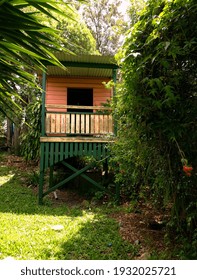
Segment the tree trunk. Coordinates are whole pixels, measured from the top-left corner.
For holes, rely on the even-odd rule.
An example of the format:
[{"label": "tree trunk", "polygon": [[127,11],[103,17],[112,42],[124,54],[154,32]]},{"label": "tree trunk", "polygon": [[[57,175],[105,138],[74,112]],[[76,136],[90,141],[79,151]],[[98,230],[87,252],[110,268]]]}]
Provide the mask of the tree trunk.
[{"label": "tree trunk", "polygon": [[8,151],[10,151],[12,144],[12,123],[10,119],[7,119],[7,143]]},{"label": "tree trunk", "polygon": [[21,130],[20,127],[18,127],[14,125],[13,135],[12,142],[13,151],[15,155],[19,155],[20,153],[20,140],[19,142],[20,130]]}]

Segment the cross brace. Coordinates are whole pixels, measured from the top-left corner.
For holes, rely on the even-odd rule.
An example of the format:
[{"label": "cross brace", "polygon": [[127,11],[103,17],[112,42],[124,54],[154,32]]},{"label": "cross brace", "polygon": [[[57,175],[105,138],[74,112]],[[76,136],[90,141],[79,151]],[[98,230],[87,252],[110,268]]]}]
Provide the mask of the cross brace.
[{"label": "cross brace", "polygon": [[88,165],[80,170],[76,170],[78,171],[67,178],[60,182],[54,186],[50,188],[45,192],[43,193],[43,197],[44,196],[50,193],[68,182],[80,175],[87,170],[93,165],[92,164]]},{"label": "cross brace", "polygon": [[[99,184],[95,181],[89,177],[85,174],[82,173],[80,174],[79,175],[88,181],[93,185],[99,189],[103,191],[104,190],[105,190],[103,186]],[[65,162],[62,162],[63,164],[64,165],[74,172],[76,172],[75,174],[79,172],[78,170],[69,164]]]},{"label": "cross brace", "polygon": [[85,179],[91,183],[94,186],[100,190],[105,190],[105,188],[89,177],[85,174],[83,173],[92,167],[93,165],[92,163],[86,166],[80,170],[77,169],[66,162],[64,161],[62,161],[62,164],[68,168],[75,173],[71,175],[67,178],[60,182],[54,186],[50,187],[48,190],[43,193],[43,197],[50,193],[54,191],[58,188],[62,186],[75,178],[79,176],[83,177]]}]

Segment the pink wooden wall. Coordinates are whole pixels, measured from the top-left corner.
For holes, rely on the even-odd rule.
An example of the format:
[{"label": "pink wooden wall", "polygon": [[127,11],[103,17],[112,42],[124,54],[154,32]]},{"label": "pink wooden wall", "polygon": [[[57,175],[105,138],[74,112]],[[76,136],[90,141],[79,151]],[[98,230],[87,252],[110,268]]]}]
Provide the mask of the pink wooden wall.
[{"label": "pink wooden wall", "polygon": [[111,79],[101,78],[90,78],[82,77],[84,78],[66,77],[54,77],[51,76],[47,77],[46,96],[46,104],[67,105],[67,88],[92,88],[93,90],[93,106],[99,106],[103,104],[101,103],[106,103],[112,96],[112,90],[108,89],[107,90],[103,84],[101,83],[106,82],[107,82]]}]

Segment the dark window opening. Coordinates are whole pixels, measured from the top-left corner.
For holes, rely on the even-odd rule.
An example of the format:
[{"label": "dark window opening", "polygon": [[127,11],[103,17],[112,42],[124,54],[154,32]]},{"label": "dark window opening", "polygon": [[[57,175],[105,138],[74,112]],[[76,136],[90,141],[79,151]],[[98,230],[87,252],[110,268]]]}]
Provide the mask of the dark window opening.
[{"label": "dark window opening", "polygon": [[[67,91],[67,105],[84,106],[93,106],[93,89],[79,88],[68,88]],[[87,109],[68,109],[68,112],[93,112],[93,110]]]}]

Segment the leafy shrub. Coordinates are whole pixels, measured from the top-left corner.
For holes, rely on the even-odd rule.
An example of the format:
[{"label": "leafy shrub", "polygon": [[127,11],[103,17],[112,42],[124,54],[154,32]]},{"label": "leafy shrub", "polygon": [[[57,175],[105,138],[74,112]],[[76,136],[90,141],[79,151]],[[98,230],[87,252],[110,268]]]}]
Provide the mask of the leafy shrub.
[{"label": "leafy shrub", "polygon": [[27,160],[39,160],[40,154],[40,141],[41,121],[41,102],[40,100],[36,100],[36,101],[29,103],[27,107],[26,108],[26,119],[27,123],[25,123],[23,128],[23,132],[20,139],[21,139],[21,153],[25,158]]},{"label": "leafy shrub", "polygon": [[[116,178],[122,185],[122,191],[151,199],[160,205],[172,204],[172,222],[174,227],[179,228],[181,233],[193,238],[193,233],[197,225],[197,207],[196,203],[197,191],[196,187],[197,153],[196,145],[197,133],[196,111],[197,105],[197,86],[196,79],[197,59],[196,55],[197,49],[196,37],[197,37],[196,19],[197,7],[194,0],[174,0],[168,1],[162,0],[154,1],[150,0],[140,19],[128,33],[121,57],[122,63],[123,86],[119,92],[115,115],[118,123],[118,141],[114,148],[114,158],[119,164],[120,171]],[[183,172],[183,165],[192,165],[193,170],[189,173]]]}]

